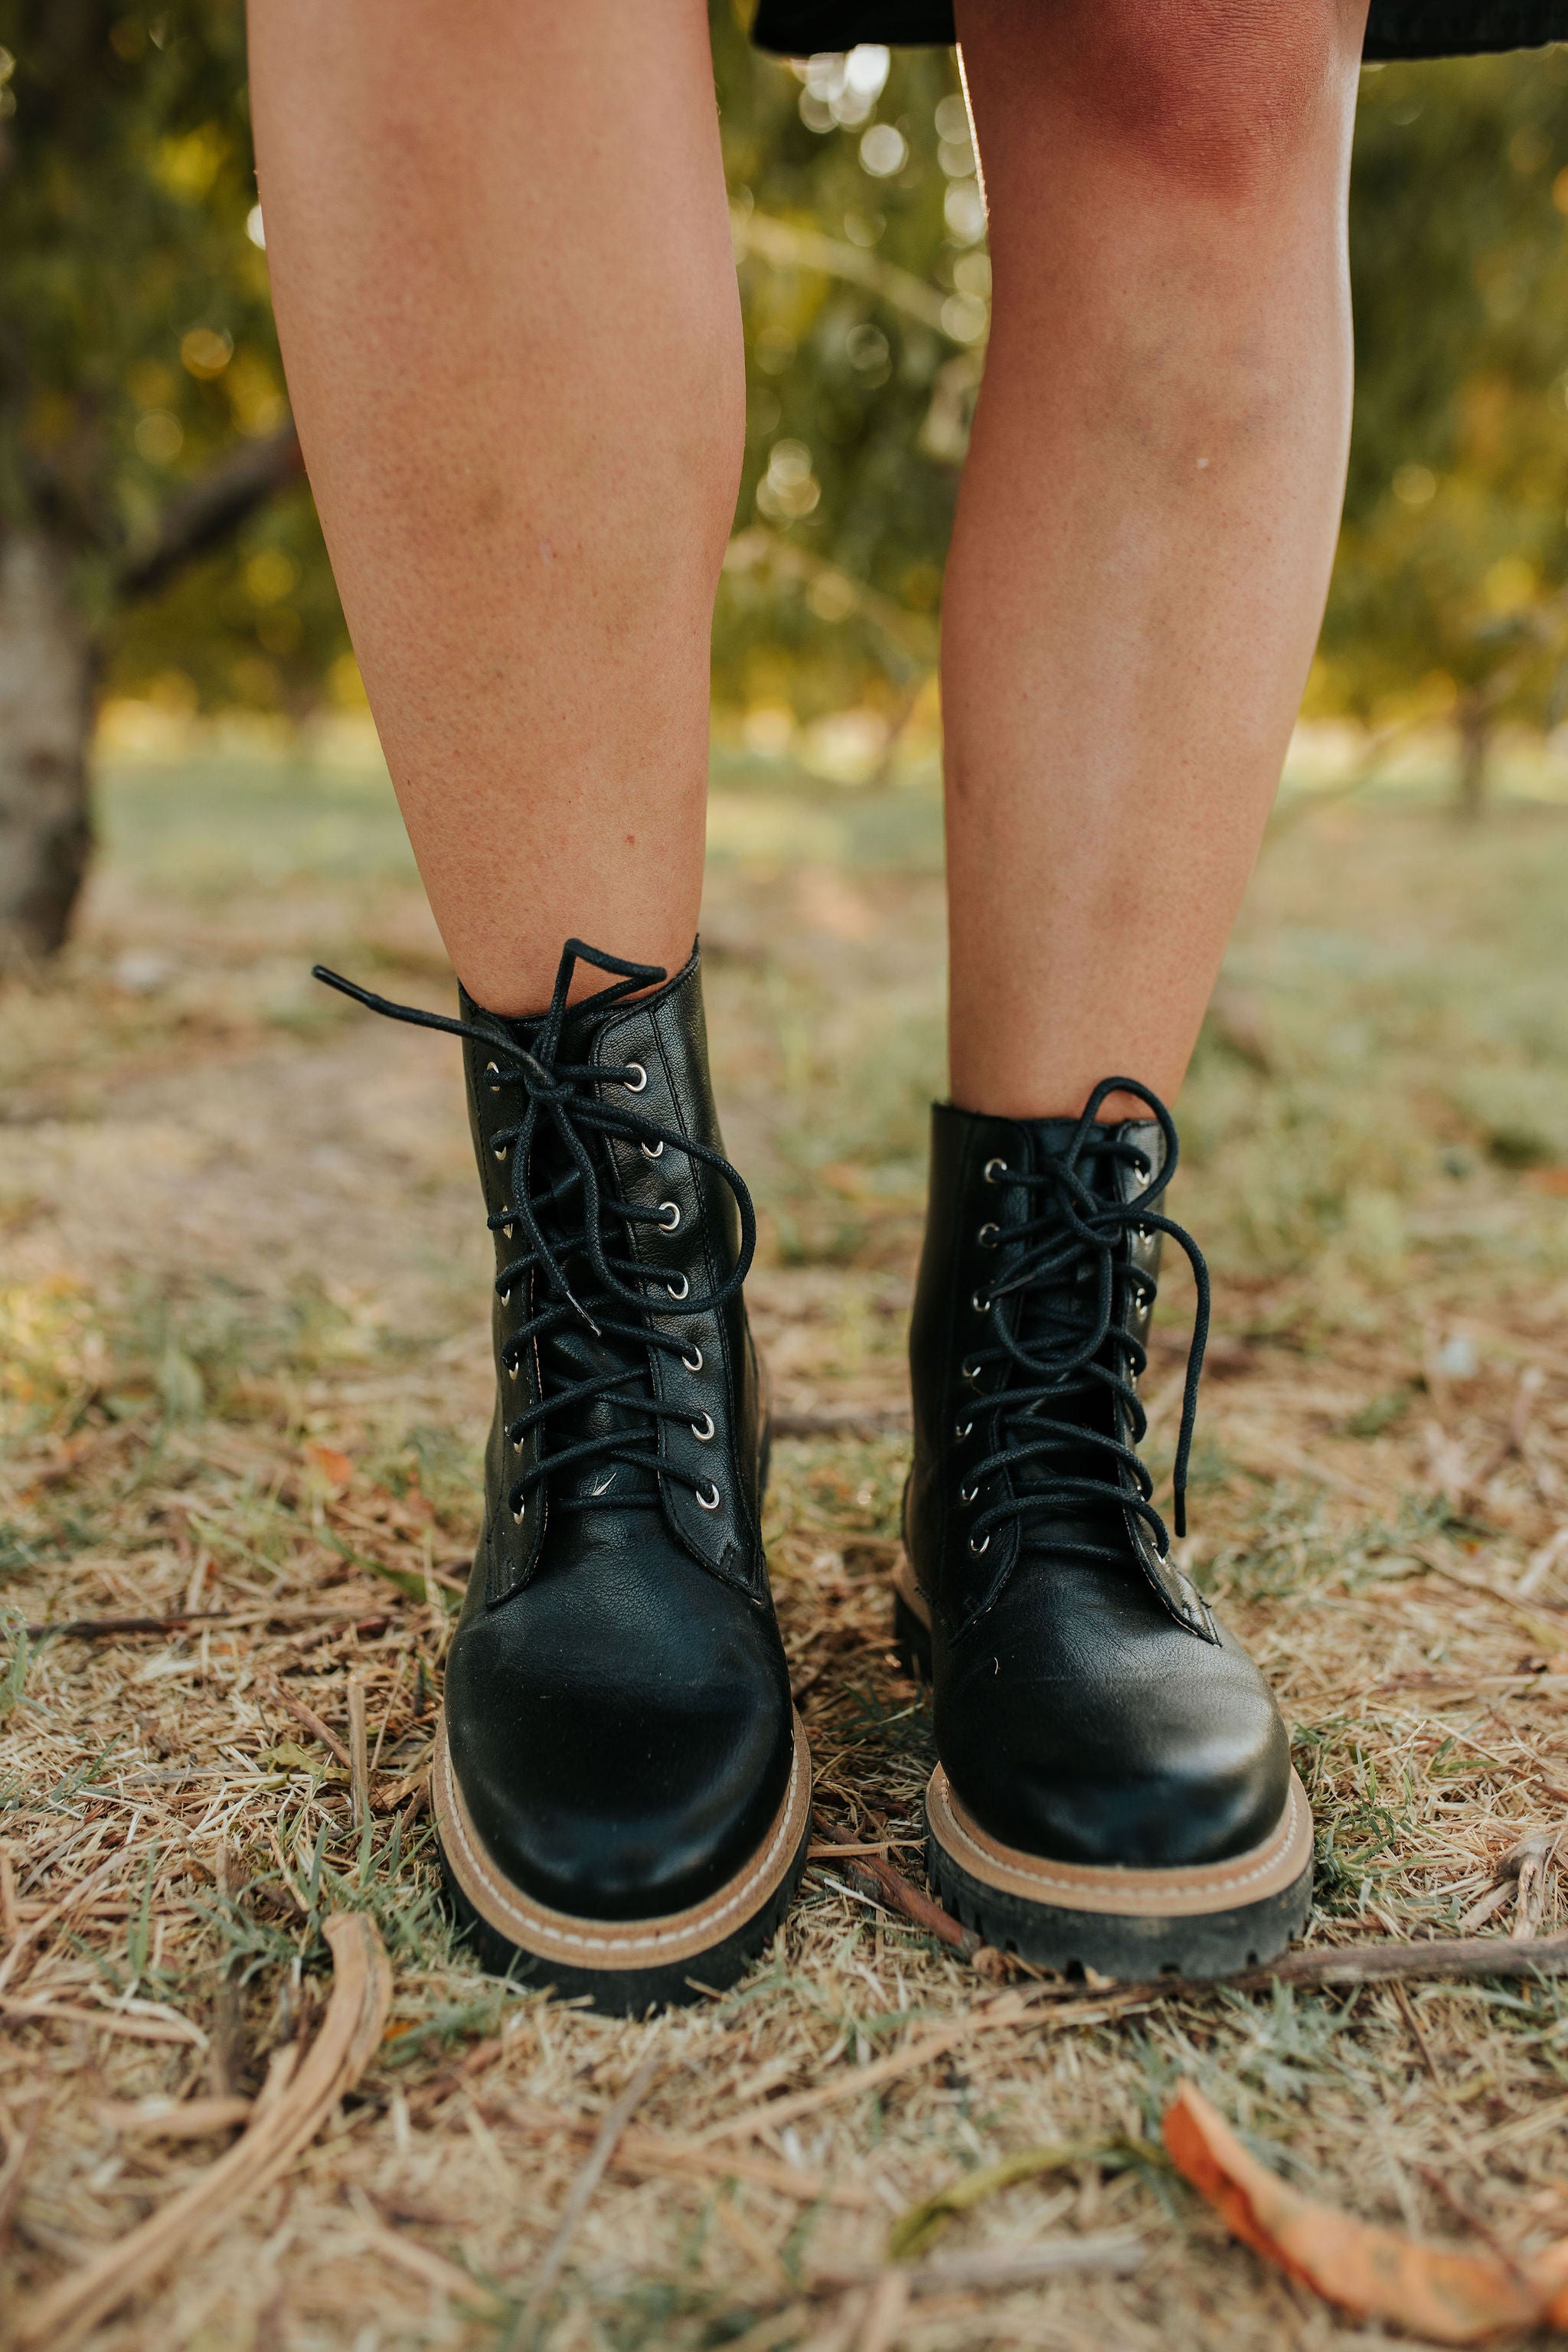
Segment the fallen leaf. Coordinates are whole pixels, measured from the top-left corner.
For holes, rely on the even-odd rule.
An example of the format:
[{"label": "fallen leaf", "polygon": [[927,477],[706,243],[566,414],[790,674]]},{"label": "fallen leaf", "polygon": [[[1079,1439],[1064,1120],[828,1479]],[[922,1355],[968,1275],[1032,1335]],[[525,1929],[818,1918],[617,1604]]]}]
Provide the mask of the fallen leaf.
[{"label": "fallen leaf", "polygon": [[1470,2346],[1507,2329],[1522,2329],[1558,2320],[1560,2305],[1568,2306],[1568,2242],[1513,2263],[1500,2252],[1424,2244],[1306,2197],[1250,2155],[1206,2099],[1191,2084],[1183,2084],[1163,2119],[1164,2143],[1176,2168],[1218,2211],[1234,2236],[1322,2297],[1358,2316],[1389,2322],[1435,2343]]},{"label": "fallen leaf", "polygon": [[336,1488],[345,1487],[353,1479],[353,1466],[352,1459],[340,1451],[317,1441],[307,1441],[302,1449],[307,1461],[328,1485]]}]

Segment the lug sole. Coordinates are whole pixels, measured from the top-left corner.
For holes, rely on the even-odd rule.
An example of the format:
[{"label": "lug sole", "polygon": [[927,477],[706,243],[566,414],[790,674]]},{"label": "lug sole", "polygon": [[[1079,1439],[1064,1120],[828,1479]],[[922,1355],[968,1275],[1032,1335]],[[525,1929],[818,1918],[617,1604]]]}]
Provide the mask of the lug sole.
[{"label": "lug sole", "polygon": [[443,1716],[438,1726],[429,1789],[447,1899],[471,1946],[491,1972],[530,1984],[547,1985],[562,1999],[586,2000],[606,2014],[642,2015],[654,2008],[689,2004],[732,1984],[774,1936],[804,1873],[810,1832],[811,1759],[803,1726],[795,1715],[791,1774],[783,1802],[766,1838],[741,1871],[704,1902],[673,1914],[621,1921],[579,1917],[542,1905],[504,1876],[475,1832],[452,1769]]},{"label": "lug sole", "polygon": [[[1144,1981],[1168,1972],[1193,1979],[1216,1979],[1268,1962],[1302,1931],[1310,1909],[1313,1841],[1311,1815],[1304,1790],[1294,1772],[1281,1821],[1255,1849],[1219,1862],[1163,1870],[1080,1865],[1032,1854],[993,1838],[968,1814],[939,1763],[926,1791],[927,1874],[932,1891],[952,1915],[994,1947],[1056,1971],[1089,1970],[1111,1979]],[[906,1559],[895,1573],[895,1641],[910,1671],[931,1675],[931,1633],[927,1606]]]}]

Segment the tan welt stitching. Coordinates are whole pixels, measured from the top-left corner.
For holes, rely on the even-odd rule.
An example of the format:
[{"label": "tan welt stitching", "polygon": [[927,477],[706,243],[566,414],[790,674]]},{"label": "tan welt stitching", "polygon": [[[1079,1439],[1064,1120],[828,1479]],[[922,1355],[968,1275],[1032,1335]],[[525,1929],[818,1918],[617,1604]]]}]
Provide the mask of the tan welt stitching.
[{"label": "tan welt stitching", "polygon": [[[987,1876],[1000,1869],[1065,1895],[1089,1898],[1095,1891],[1095,1881],[1087,1875],[1071,1879],[1061,1877],[1035,1859],[1004,1847],[1005,1862],[984,1847],[968,1832],[951,1801],[942,1806],[944,1830],[949,1827],[983,1865]],[[1300,1806],[1296,1781],[1292,1776],[1283,1829],[1273,1835],[1261,1858],[1248,1869],[1237,1869],[1205,1882],[1178,1878],[1173,1871],[1167,1875],[1170,1890],[1189,1897],[1231,1894],[1274,1872],[1294,1837],[1299,1824]],[[1132,1874],[1109,1868],[1098,1874],[1110,1886],[1137,1892]],[[1152,1901],[1160,1897],[1159,1873],[1138,1874],[1156,1880],[1150,1889]]]}]

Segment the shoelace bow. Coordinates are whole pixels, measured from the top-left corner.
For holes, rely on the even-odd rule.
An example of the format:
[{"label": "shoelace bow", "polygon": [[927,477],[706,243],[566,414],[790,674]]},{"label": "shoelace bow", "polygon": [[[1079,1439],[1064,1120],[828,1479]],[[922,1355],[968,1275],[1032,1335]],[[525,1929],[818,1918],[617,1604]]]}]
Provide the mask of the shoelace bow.
[{"label": "shoelace bow", "polygon": [[[1210,1309],[1208,1270],[1194,1239],[1154,1206],[1174,1173],[1179,1147],[1172,1117],[1159,1098],[1132,1080],[1112,1076],[1095,1087],[1068,1147],[1039,1172],[1003,1168],[994,1181],[1020,1188],[1041,1208],[1020,1224],[997,1230],[994,1245],[1008,1255],[988,1294],[988,1327],[994,1342],[972,1350],[961,1368],[966,1380],[977,1382],[990,1365],[1004,1367],[1000,1386],[974,1396],[973,1418],[989,1418],[989,1451],[973,1470],[961,1499],[973,1502],[986,1478],[1036,1463],[1043,1473],[1038,1484],[1016,1488],[976,1516],[969,1538],[972,1553],[984,1553],[995,1527],[1047,1513],[1067,1500],[1115,1504],[1143,1520],[1163,1559],[1172,1538],[1152,1500],[1154,1483],[1136,1451],[1149,1425],[1135,1383],[1147,1367],[1147,1350],[1122,1320],[1127,1303],[1153,1302],[1158,1285],[1121,1247],[1134,1233],[1162,1232],[1182,1247],[1192,1267],[1197,1294],[1173,1476],[1174,1532],[1184,1537],[1187,1474]],[[1150,1109],[1165,1140],[1164,1162],[1156,1174],[1139,1148],[1096,1120],[1101,1103],[1114,1093],[1129,1093]],[[1110,1393],[1130,1417],[1132,1444],[1074,1420],[1052,1418],[1052,1408],[1093,1395],[1097,1388]],[[1134,1201],[1108,1200],[1086,1181],[1084,1170],[1108,1162],[1130,1165],[1152,1180]],[[1065,1454],[1081,1460],[1086,1447],[1105,1458],[1108,1476],[1052,1470],[1052,1458]],[[1078,1557],[1120,1561],[1122,1550],[1070,1536],[1053,1547]],[[1092,1317],[1081,1310],[1077,1295],[1090,1268],[1096,1286]],[[1134,1482],[1131,1493],[1117,1474],[1124,1470]]]},{"label": "shoelace bow", "polygon": [[[648,1428],[603,1431],[539,1456],[509,1492],[509,1507],[521,1522],[531,1489],[576,1465],[621,1465],[678,1480],[710,1509],[720,1501],[718,1487],[660,1454],[660,1424],[690,1420],[689,1409],[639,1392],[652,1349],[680,1357],[689,1371],[701,1369],[701,1351],[652,1319],[702,1317],[724,1306],[741,1289],[754,1254],[757,1229],[750,1193],[737,1170],[719,1152],[598,1093],[606,1081],[640,1094],[647,1081],[641,1066],[563,1063],[560,1055],[571,984],[578,961],[618,977],[573,1008],[574,1018],[605,1010],[668,977],[663,968],[631,963],[570,939],[563,951],[549,1007],[523,1045],[499,1020],[464,1021],[385,1000],[318,964],[312,976],[381,1015],[468,1040],[485,1051],[495,1087],[521,1087],[524,1098],[521,1118],[490,1136],[491,1148],[510,1151],[509,1203],[488,1219],[490,1231],[519,1232],[525,1247],[499,1272],[494,1287],[504,1303],[515,1284],[539,1277],[535,1310],[519,1325],[502,1354],[504,1368],[514,1380],[529,1348],[577,1321],[600,1341],[619,1342],[631,1360],[558,1389],[518,1416],[505,1431],[510,1444],[519,1451],[529,1433],[565,1412],[602,1402],[646,1419]],[[721,1176],[736,1201],[742,1229],[738,1261],[727,1279],[705,1295],[693,1295],[684,1270],[675,1279],[606,1244],[606,1219],[672,1231],[665,1208],[624,1202],[604,1192],[588,1138],[596,1136],[634,1141],[654,1160],[670,1147]],[[563,1147],[570,1165],[540,1192],[530,1191],[531,1159],[546,1120]],[[624,1507],[637,1498],[650,1505],[658,1494],[609,1496],[609,1479],[586,1495],[552,1496],[557,1508]]]}]

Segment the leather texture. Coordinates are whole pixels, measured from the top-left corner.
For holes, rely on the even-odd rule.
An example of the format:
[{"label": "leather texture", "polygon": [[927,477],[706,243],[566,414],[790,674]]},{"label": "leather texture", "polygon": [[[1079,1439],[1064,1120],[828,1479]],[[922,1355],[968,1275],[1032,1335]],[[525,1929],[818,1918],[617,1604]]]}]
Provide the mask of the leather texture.
[{"label": "leather texture", "polygon": [[[617,1244],[648,1304],[639,1314],[598,1299],[570,1231],[572,1162],[548,1121],[540,1121],[523,1171],[505,1138],[519,1128],[525,1087],[503,1075],[517,1060],[464,1040],[474,1149],[496,1240],[496,1409],[487,1452],[485,1528],[447,1664],[445,1717],[453,1766],[475,1827],[499,1867],[535,1901],[588,1918],[652,1918],[705,1900],[742,1866],[767,1832],[784,1794],[792,1756],[791,1694],[759,1537],[761,1423],[757,1364],[740,1294],[705,1312],[686,1311],[725,1286],[741,1249],[736,1195],[718,1171],[656,1137],[588,1131],[585,1139],[606,1204],[657,1212],[642,1222],[622,1220]],[[601,1072],[580,1086],[637,1122],[722,1152],[710,1081],[699,957],[655,992],[605,1008],[588,1002],[567,1015],[557,1061]],[[551,1295],[541,1270],[508,1275],[522,1249],[511,1190],[520,1173],[533,1199],[565,1186],[553,1235],[581,1307],[520,1344]],[[463,1018],[527,1054],[539,1042],[539,1022],[500,1020],[463,998]],[[614,1458],[614,1445],[647,1448],[656,1428],[658,1471]],[[577,1445],[585,1452],[556,1471],[549,1465]]]},{"label": "leather texture", "polygon": [[[1258,1843],[1276,1826],[1289,1794],[1289,1742],[1269,1687],[1131,1504],[1138,1489],[1131,1470],[1086,1439],[1079,1459],[1058,1452],[979,1475],[996,1447],[997,1415],[974,1412],[976,1401],[1024,1378],[1008,1360],[976,1365],[982,1337],[995,1328],[991,1299],[1022,1254],[1008,1235],[1041,1214],[1042,1193],[1016,1181],[1022,1171],[1041,1177],[1069,1146],[1077,1122],[1000,1120],[939,1105],[933,1111],[930,1211],[910,1330],[915,1451],[905,1506],[905,1546],[931,1616],[936,1748],[956,1793],[987,1832],[1031,1854],[1091,1864],[1164,1868],[1231,1857]],[[1160,1235],[1130,1224],[1112,1248],[1112,1321],[1141,1343],[1137,1353],[1105,1344],[1096,1360],[1111,1370],[1142,1359],[1158,1276]],[[1129,1150],[1092,1163],[1101,1195],[1133,1202],[1163,1166],[1163,1131],[1153,1122],[1130,1121],[1107,1131]],[[1092,1313],[1092,1300],[1058,1295],[1071,1275],[1007,1296],[1001,1310],[1007,1332],[1027,1345],[1042,1316]],[[1129,1408],[1109,1379],[1052,1413],[1131,1448],[1135,1431]],[[1002,1413],[1000,1426],[1014,1445],[1027,1445],[1038,1416]],[[1091,1486],[1114,1480],[1128,1499],[1063,1490],[1064,1475]],[[989,1529],[976,1552],[970,1531],[979,1519]],[[1078,1283],[1092,1291],[1094,1267],[1079,1267]]]}]

